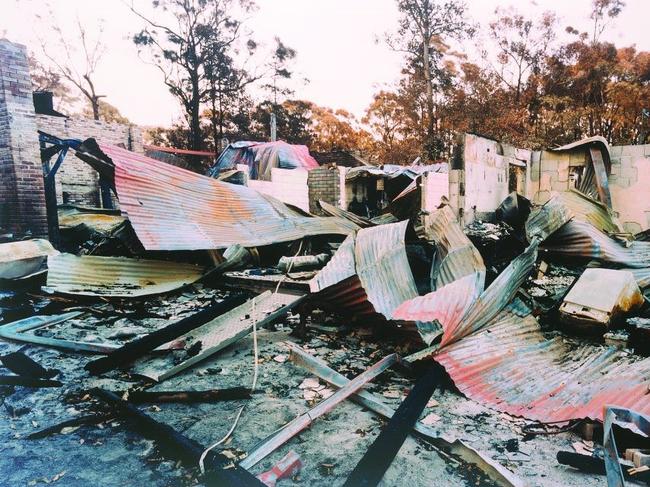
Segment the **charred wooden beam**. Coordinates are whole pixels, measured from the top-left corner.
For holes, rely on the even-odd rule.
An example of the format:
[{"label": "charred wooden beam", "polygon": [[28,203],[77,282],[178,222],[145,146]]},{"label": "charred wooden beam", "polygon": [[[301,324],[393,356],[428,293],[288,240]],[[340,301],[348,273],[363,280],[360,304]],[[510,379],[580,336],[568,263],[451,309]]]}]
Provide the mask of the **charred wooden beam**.
[{"label": "charred wooden beam", "polygon": [[442,376],[440,365],[434,364],[428,370],[423,377],[419,379],[407,397],[401,404],[352,472],[344,485],[347,487],[374,486],[379,483],[403,444],[425,407]]},{"label": "charred wooden beam", "polygon": [[132,391],[128,392],[127,401],[134,403],[190,403],[250,399],[252,391],[248,388],[242,387],[236,387],[232,388],[199,391]]},{"label": "charred wooden beam", "polygon": [[[92,389],[91,394],[106,403],[114,410],[116,414],[128,421],[132,428],[145,437],[155,441],[162,454],[172,459],[177,460],[187,467],[194,468],[198,466],[199,460],[206,447],[178,432],[168,425],[160,423],[141,411],[137,407],[122,399],[112,392],[101,389]],[[205,477],[206,485],[214,486],[251,487],[261,487],[265,486],[258,479],[241,467],[233,466],[230,460],[219,454],[209,452],[204,461],[206,472]],[[231,468],[223,470],[227,466]]]}]

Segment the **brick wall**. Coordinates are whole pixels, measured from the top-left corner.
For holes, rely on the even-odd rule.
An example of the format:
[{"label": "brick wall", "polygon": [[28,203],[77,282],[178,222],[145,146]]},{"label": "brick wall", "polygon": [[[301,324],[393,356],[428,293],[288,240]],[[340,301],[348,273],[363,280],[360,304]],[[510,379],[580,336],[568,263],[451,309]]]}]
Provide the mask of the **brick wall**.
[{"label": "brick wall", "polygon": [[327,165],[309,171],[307,180],[309,200],[309,211],[314,214],[319,215],[324,215],[318,204],[318,200],[322,200],[336,206],[340,206],[340,192],[341,180],[339,171],[337,165]]},{"label": "brick wall", "polygon": [[0,226],[7,231],[20,235],[30,233],[35,236],[47,236],[47,221],[45,205],[42,167],[32,97],[32,89],[28,67],[26,47],[0,38]]},{"label": "brick wall", "polygon": [[[74,138],[83,140],[92,137],[100,143],[115,145],[121,145],[138,153],[144,153],[142,130],[137,126],[106,122],[83,118],[68,118],[37,114],[36,119],[38,129],[61,138]],[[70,152],[56,175],[57,187],[57,196],[59,203],[67,203],[87,206],[100,207],[100,201],[98,175],[90,166],[79,159]]]}]

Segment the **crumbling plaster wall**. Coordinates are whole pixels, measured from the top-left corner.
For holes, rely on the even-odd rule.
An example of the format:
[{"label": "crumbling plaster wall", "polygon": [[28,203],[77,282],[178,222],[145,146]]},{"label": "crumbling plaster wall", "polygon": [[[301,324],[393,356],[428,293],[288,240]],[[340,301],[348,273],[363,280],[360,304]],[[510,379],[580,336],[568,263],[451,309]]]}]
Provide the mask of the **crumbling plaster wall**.
[{"label": "crumbling plaster wall", "polygon": [[19,235],[47,236],[47,225],[42,168],[32,96],[32,89],[28,66],[26,47],[0,38],[0,227],[9,232]]},{"label": "crumbling plaster wall", "polygon": [[[36,121],[38,129],[61,138],[74,138],[83,140],[91,137],[96,139],[99,143],[122,146],[137,153],[144,153],[142,130],[137,126],[107,122],[77,117],[68,118],[37,114]],[[101,206],[98,175],[92,168],[71,153],[66,157],[56,176],[57,186],[57,196],[59,203],[67,203],[95,207]]]}]

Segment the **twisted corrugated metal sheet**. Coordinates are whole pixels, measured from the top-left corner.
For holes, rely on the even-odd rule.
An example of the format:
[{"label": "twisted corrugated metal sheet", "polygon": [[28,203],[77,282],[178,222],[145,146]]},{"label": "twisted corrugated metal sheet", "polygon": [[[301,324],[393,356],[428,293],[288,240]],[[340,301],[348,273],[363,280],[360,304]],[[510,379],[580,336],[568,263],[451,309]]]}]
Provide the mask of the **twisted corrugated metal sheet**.
[{"label": "twisted corrugated metal sheet", "polygon": [[376,225],[376,224],[365,218],[348,211],[344,210],[322,200],[319,200],[319,205],[325,214],[334,217],[344,218],[350,220],[361,228],[371,227]]},{"label": "twisted corrugated metal sheet", "polygon": [[405,233],[409,221],[402,222],[363,229],[358,232],[356,238],[355,253],[356,271],[360,281],[367,294],[369,302],[373,305],[374,309],[388,319],[392,319],[393,312],[403,302],[418,296],[416,284],[409,265],[405,247]]},{"label": "twisted corrugated metal sheet", "polygon": [[576,190],[572,189],[558,194],[560,198],[573,214],[575,219],[592,224],[593,226],[606,233],[621,233],[622,231],[619,223],[607,206],[600,202]]},{"label": "twisted corrugated metal sheet", "polygon": [[338,310],[364,315],[378,313],[390,321],[393,312],[401,303],[417,296],[417,290],[407,257],[404,238],[408,221],[404,221],[370,228],[362,229],[357,232],[356,237],[350,236],[343,242],[331,260],[310,282],[310,290],[319,294],[314,298],[330,304]]},{"label": "twisted corrugated metal sheet", "polygon": [[435,245],[437,251],[431,271],[431,289],[436,290],[461,278],[470,274],[477,274],[478,292],[483,291],[485,280],[485,265],[479,252],[462,230],[452,209],[448,205],[429,214],[421,215],[419,224],[415,230],[419,237],[426,240]]},{"label": "twisted corrugated metal sheet", "polygon": [[639,268],[650,267],[650,242],[635,241],[626,246],[614,240],[606,235],[589,223],[574,220],[567,223],[544,242],[543,249],[552,254],[565,257],[574,257],[598,260],[602,262],[614,263],[633,268]]},{"label": "twisted corrugated metal sheet", "polygon": [[443,324],[444,331],[440,346],[443,347],[480,330],[497,315],[507,304],[511,302],[518,290],[530,274],[536,261],[538,244],[535,239],[524,252],[513,260],[467,310],[458,322]]},{"label": "twisted corrugated metal sheet", "polygon": [[251,179],[266,180],[271,180],[271,168],[311,170],[320,167],[318,163],[309,153],[307,146],[289,144],[283,141],[265,142],[256,142],[242,141],[231,144],[222,152],[214,165],[208,172],[209,177],[217,177],[223,171],[236,168],[237,164],[248,165]]},{"label": "twisted corrugated metal sheet", "polygon": [[586,345],[574,348],[560,338],[548,340],[544,337],[535,318],[529,315],[522,318],[509,307],[497,316],[480,331],[446,347],[437,353],[434,359],[443,365],[461,392],[472,399],[507,413],[545,422],[562,421],[585,418],[602,420],[603,405],[610,404],[626,407],[645,414],[650,414],[650,359],[640,359],[617,349]]},{"label": "twisted corrugated metal sheet", "polygon": [[316,293],[356,275],[356,268],[354,251],[355,245],[355,234],[350,234],[339,247],[332,258],[310,282],[310,289],[312,293]]},{"label": "twisted corrugated metal sheet", "polygon": [[457,326],[463,316],[468,309],[478,298],[483,288],[484,282],[484,274],[474,273],[460,278],[431,293],[403,302],[393,313],[393,319],[409,322],[415,322],[418,331],[423,341],[429,346],[443,331],[443,325],[450,326]]},{"label": "twisted corrugated metal sheet", "polygon": [[650,287],[650,267],[646,268],[629,269],[633,274],[637,282],[638,286],[642,289]]},{"label": "twisted corrugated metal sheet", "polygon": [[194,265],[167,261],[136,259],[121,257],[77,256],[70,254],[61,254],[48,257],[48,268],[47,285],[43,289],[49,292],[78,295],[117,297],[130,297],[164,293],[194,282],[202,276],[203,269]]},{"label": "twisted corrugated metal sheet", "polygon": [[525,225],[526,235],[530,243],[536,238],[540,241],[544,241],[551,235],[574,217],[573,213],[558,194],[554,194],[543,206],[532,211],[527,220]]},{"label": "twisted corrugated metal sheet", "polygon": [[[273,198],[246,187],[222,182],[113,146],[99,146],[103,154],[96,154],[89,149],[94,141],[85,141],[77,155],[114,181],[122,212],[127,215],[139,239],[147,250],[199,250],[220,249],[236,244],[248,247],[260,246],[295,240],[311,235],[332,234],[347,235],[359,227],[347,220],[336,218],[315,218],[303,216]],[[114,168],[114,178],[110,173]],[[106,161],[108,157],[113,166]]]}]

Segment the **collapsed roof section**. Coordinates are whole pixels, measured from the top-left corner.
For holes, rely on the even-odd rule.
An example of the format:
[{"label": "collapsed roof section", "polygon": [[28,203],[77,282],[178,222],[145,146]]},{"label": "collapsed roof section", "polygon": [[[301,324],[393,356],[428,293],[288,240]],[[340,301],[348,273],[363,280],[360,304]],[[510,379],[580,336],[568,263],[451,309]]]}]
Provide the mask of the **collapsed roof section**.
[{"label": "collapsed roof section", "polygon": [[308,236],[323,235],[346,235],[359,228],[353,222],[338,218],[320,218],[304,216],[277,200],[247,187],[225,183],[111,145],[98,145],[94,139],[87,139],[77,151],[76,155],[94,167],[104,179],[111,182],[119,200],[122,212],[130,221],[136,234],[146,250],[163,250],[167,251],[223,249],[235,244],[252,247],[292,241]]},{"label": "collapsed roof section", "polygon": [[234,169],[240,164],[248,166],[251,179],[270,181],[272,168],[309,170],[319,167],[318,162],[309,153],[307,146],[289,144],[283,141],[263,142],[240,141],[228,145],[221,154],[214,165],[208,171],[209,177],[217,177],[221,172]]}]

